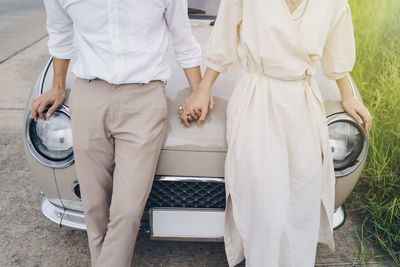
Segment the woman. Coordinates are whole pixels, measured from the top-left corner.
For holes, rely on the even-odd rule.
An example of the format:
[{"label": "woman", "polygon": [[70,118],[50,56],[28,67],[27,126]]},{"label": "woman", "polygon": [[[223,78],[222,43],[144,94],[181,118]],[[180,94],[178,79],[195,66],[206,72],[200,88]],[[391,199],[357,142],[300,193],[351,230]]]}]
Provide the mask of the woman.
[{"label": "woman", "polygon": [[334,250],[333,228],[332,224],[334,205],[334,186],[335,178],[326,117],[322,98],[314,78],[316,60],[320,60],[324,72],[327,77],[336,81],[340,90],[343,108],[369,131],[372,119],[366,107],[353,97],[348,77],[355,60],[355,47],[350,9],[347,0],[285,0],[250,0],[222,0],[217,20],[209,41],[206,73],[198,89],[182,104],[181,119],[186,122],[199,118],[199,123],[203,122],[212,103],[210,96],[211,87],[220,73],[240,64],[244,67],[227,107],[227,135],[228,149],[225,167],[227,198],[225,224],[225,245],[229,266],[234,266],[246,258],[246,265],[251,267],[298,266],[303,267],[314,266],[317,243],[322,242]]}]

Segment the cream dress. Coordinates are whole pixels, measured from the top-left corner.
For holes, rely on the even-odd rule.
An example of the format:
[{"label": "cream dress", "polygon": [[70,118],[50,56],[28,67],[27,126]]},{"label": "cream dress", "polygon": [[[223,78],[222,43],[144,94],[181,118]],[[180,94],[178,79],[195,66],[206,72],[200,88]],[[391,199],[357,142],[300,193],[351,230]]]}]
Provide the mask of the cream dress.
[{"label": "cream dress", "polygon": [[322,241],[334,251],[333,225],[335,178],[325,110],[320,92],[314,78],[316,60],[320,60],[324,72],[329,79],[343,78],[353,67],[355,60],[355,48],[350,8],[346,0],[306,0],[291,14],[284,0],[222,0],[217,20],[209,41],[207,60],[207,66],[222,73],[242,63],[243,69],[227,107],[227,131],[228,151],[225,166],[227,202],[225,220],[225,245],[229,266],[234,266],[246,258],[246,266],[255,267],[295,266],[304,267],[314,266],[317,243]]}]

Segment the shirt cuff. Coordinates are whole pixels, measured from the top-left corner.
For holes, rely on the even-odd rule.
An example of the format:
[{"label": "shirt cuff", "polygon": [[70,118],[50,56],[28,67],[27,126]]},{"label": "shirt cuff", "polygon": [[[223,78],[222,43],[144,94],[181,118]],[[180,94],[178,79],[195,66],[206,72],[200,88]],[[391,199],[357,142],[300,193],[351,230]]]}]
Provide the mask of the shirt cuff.
[{"label": "shirt cuff", "polygon": [[347,76],[348,74],[348,72],[344,72],[340,73],[337,73],[325,74],[326,77],[331,80],[338,80],[343,78]]},{"label": "shirt cuff", "polygon": [[201,65],[201,57],[197,58],[191,58],[183,60],[180,60],[179,63],[180,68],[184,69],[196,67]]},{"label": "shirt cuff", "polygon": [[223,67],[214,63],[213,63],[208,60],[207,59],[206,66],[206,67],[210,68],[218,72],[223,73],[227,71],[228,69],[227,67]]},{"label": "shirt cuff", "polygon": [[49,54],[54,57],[61,59],[72,59],[72,58],[74,55],[75,51],[73,46],[66,46],[62,47],[49,47]]},{"label": "shirt cuff", "polygon": [[196,49],[193,49],[189,51],[184,52],[176,53],[176,57],[179,67],[184,69],[196,67],[201,65],[202,61],[202,55],[200,47],[196,47]]}]

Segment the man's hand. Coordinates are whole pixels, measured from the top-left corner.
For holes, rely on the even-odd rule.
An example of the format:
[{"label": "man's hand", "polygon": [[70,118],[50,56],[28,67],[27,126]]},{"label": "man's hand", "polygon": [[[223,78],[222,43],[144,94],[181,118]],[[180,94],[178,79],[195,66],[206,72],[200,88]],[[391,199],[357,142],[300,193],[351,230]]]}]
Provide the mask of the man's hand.
[{"label": "man's hand", "polygon": [[179,110],[180,118],[187,127],[190,127],[190,121],[194,120],[198,120],[198,125],[204,122],[207,116],[209,110],[212,110],[214,106],[214,102],[212,96],[210,96],[208,92],[203,90],[195,90],[181,105],[182,109]]},{"label": "man's hand", "polygon": [[45,116],[43,114],[44,111],[48,105],[52,105],[47,112],[46,116],[49,117],[61,106],[65,99],[66,77],[70,60],[68,59],[60,59],[53,56],[53,79],[52,88],[41,95],[36,97],[32,100],[31,107],[31,116],[34,120],[36,122],[38,118],[38,112],[41,119],[46,120]]},{"label": "man's hand", "polygon": [[[52,88],[41,95],[36,97],[32,100],[31,107],[31,116],[34,120],[36,122],[38,118],[38,114],[43,120],[46,120],[46,117],[49,117],[61,106],[65,99],[65,89],[62,89]],[[46,108],[48,105],[52,105],[49,109],[45,117],[43,113]]]}]

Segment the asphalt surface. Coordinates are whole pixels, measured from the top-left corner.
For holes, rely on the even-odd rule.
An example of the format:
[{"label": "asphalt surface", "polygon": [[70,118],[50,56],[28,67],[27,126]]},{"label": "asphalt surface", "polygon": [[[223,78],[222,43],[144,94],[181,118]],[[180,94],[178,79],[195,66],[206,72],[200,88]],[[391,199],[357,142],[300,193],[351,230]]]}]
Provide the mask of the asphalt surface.
[{"label": "asphalt surface", "polygon": [[[90,259],[87,244],[87,237],[85,232],[58,227],[47,220],[40,214],[39,206],[40,200],[39,189],[27,165],[23,149],[23,114],[29,92],[32,85],[48,58],[45,33],[45,15],[41,0],[0,0],[0,58],[4,60],[0,65],[0,266],[89,266]],[[170,242],[162,241],[150,241],[146,235],[139,235],[134,255],[134,266],[227,266],[223,243]],[[332,253],[323,245],[319,246],[315,266],[361,266],[366,265],[359,256],[361,247],[359,240],[361,229],[360,219],[349,209],[347,221],[343,227],[335,232],[336,252]],[[388,257],[376,257],[383,253],[374,247],[367,247],[364,260],[371,266],[396,266]]]},{"label": "asphalt surface", "polygon": [[0,0],[0,49],[0,63],[6,60],[11,56],[32,44],[33,43],[43,38],[47,33],[45,27],[46,16],[42,0]]}]

